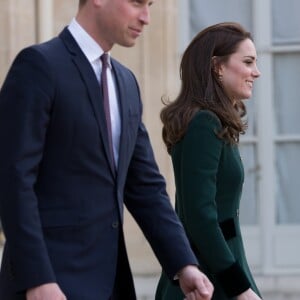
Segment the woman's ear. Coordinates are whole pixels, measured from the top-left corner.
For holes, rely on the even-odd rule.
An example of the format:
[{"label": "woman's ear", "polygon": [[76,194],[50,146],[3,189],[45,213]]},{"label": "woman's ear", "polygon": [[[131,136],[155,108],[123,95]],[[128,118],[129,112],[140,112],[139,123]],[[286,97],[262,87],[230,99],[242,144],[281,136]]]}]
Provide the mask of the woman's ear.
[{"label": "woman's ear", "polygon": [[211,60],[211,65],[213,72],[217,75],[219,75],[219,67],[218,58],[215,56],[213,56]]},{"label": "woman's ear", "polygon": [[217,56],[213,56],[212,58],[212,62],[211,63],[212,69],[216,76],[219,80],[220,81],[222,81],[223,77],[223,70],[222,65],[219,60]]},{"label": "woman's ear", "polygon": [[213,70],[217,75],[219,70],[219,65],[218,58],[215,56],[213,56],[211,60],[211,65]]}]

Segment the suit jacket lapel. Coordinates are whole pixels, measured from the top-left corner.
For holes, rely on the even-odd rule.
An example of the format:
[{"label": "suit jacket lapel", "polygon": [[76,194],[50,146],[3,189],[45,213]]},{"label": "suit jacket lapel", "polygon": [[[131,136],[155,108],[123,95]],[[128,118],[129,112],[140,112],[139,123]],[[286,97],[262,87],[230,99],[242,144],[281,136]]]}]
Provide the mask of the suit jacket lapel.
[{"label": "suit jacket lapel", "polygon": [[105,120],[105,115],[102,103],[103,102],[101,90],[93,69],[83,53],[74,39],[66,27],[59,36],[63,41],[67,48],[71,54],[73,61],[77,67],[81,77],[86,86],[96,119],[100,130],[107,159],[109,163],[111,171],[114,176],[116,175],[115,166],[114,167],[110,156],[110,152],[109,148],[108,135]]}]

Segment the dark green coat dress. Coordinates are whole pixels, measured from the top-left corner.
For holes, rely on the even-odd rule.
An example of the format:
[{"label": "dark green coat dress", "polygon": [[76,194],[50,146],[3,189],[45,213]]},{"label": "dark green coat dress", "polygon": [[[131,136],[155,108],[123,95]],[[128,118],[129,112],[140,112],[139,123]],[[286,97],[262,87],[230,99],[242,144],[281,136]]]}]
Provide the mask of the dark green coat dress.
[{"label": "dark green coat dress", "polygon": [[[193,118],[184,137],[172,150],[172,159],[175,177],[176,191],[176,210],[184,226],[194,251],[198,259],[201,270],[207,275],[214,285],[215,290],[213,300],[234,299],[236,296],[250,287],[259,295],[258,291],[248,266],[245,255],[239,223],[239,206],[244,178],[244,172],[238,148],[227,143],[216,136],[216,132],[220,130],[221,123],[214,114],[208,111],[200,111]],[[156,300],[182,300],[184,296],[179,287],[173,283],[162,273],[156,293]]]}]

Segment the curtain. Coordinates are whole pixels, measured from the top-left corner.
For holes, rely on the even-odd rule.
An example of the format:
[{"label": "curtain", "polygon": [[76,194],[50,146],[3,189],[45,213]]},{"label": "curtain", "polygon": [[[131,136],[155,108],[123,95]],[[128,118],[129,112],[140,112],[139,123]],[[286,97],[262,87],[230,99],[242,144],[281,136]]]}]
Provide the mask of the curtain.
[{"label": "curtain", "polygon": [[[293,53],[291,54],[278,54],[274,55],[274,106],[276,121],[276,133],[279,137],[279,141],[276,144],[276,165],[277,173],[276,192],[277,214],[277,222],[281,224],[291,224],[300,223],[300,202],[298,199],[299,190],[298,189],[299,185],[298,172],[300,168],[300,124],[299,120],[300,114],[300,100],[298,88],[300,76],[300,53]],[[280,137],[284,137],[287,135],[292,135],[296,137],[293,141],[293,137],[286,142],[280,141]]]},{"label": "curtain", "polygon": [[[233,21],[238,22],[246,28],[247,30],[252,31],[252,1],[246,0],[228,0],[224,1],[214,0],[189,0],[190,26],[190,39],[203,28],[216,23],[228,21]],[[181,0],[184,1],[189,1],[187,0]]]},{"label": "curtain", "polygon": [[272,27],[273,31],[272,34],[272,38],[273,44],[288,44],[286,45],[295,44],[300,44],[300,28],[299,13],[300,5],[299,0],[272,0]]}]

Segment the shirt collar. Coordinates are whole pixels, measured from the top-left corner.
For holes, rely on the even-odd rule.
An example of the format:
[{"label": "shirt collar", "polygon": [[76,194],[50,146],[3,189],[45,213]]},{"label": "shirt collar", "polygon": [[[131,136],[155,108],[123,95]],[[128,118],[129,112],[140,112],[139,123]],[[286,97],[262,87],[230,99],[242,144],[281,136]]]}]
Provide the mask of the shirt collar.
[{"label": "shirt collar", "polygon": [[[69,23],[68,29],[74,38],[85,55],[90,63],[92,63],[100,59],[100,57],[104,52],[102,48],[100,46],[85,30],[76,20],[74,17],[73,19],[70,24]],[[109,54],[109,58],[108,62],[110,67],[111,67],[110,53],[107,54]]]}]

